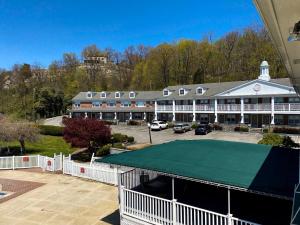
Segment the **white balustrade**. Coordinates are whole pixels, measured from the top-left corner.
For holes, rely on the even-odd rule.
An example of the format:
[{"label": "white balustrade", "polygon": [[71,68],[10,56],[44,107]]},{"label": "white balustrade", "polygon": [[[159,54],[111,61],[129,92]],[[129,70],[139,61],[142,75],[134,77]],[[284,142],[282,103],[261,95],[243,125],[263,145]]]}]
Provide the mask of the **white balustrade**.
[{"label": "white balustrade", "polygon": [[171,105],[157,105],[157,111],[172,111],[173,110],[173,106]]},{"label": "white balustrade", "polygon": [[218,104],[218,111],[240,111],[241,109],[241,105],[239,104]]},{"label": "white balustrade", "polygon": [[214,111],[214,105],[206,104],[202,104],[200,105],[196,105],[195,107],[196,111]]},{"label": "white balustrade", "polygon": [[171,200],[165,199],[142,193],[127,189],[122,186],[120,190],[121,202],[121,215],[126,216],[127,220],[127,224],[131,224],[128,218],[133,218],[138,221],[144,222],[141,224],[158,224],[169,225],[173,224],[184,225],[226,225],[230,224],[235,225],[258,225],[258,224],[244,220],[241,220],[230,215],[226,215],[203,209],[180,203],[175,200]]},{"label": "white balustrade", "polygon": [[193,111],[193,105],[175,105],[175,110],[178,111]]},{"label": "white balustrade", "polygon": [[271,113],[271,104],[267,103],[265,104],[244,104],[244,111],[270,111]]}]

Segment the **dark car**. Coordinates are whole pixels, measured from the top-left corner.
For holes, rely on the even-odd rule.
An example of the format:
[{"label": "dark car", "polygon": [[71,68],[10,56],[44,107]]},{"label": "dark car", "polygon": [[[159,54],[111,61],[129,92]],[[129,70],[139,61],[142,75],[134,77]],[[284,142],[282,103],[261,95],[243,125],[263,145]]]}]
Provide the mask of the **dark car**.
[{"label": "dark car", "polygon": [[212,131],[212,129],[210,125],[206,124],[201,124],[197,126],[195,130],[195,135],[201,135],[199,134],[204,135],[205,135],[210,132]]}]

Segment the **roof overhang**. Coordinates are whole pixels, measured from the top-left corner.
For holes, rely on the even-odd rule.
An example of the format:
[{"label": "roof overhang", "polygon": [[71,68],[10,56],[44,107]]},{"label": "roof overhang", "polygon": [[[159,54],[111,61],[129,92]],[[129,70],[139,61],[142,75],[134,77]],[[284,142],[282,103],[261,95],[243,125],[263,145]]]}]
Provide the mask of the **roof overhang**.
[{"label": "roof overhang", "polygon": [[289,42],[288,38],[290,34],[290,30],[294,27],[295,23],[300,20],[300,6],[299,1],[291,0],[253,0],[270,34],[271,38],[280,54],[287,70],[292,83],[299,96],[300,90],[300,41]]}]

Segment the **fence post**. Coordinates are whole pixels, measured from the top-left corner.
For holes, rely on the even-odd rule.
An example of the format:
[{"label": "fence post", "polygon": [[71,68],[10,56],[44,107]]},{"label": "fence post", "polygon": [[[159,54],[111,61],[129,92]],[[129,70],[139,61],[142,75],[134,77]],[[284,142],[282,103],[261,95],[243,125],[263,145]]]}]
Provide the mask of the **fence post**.
[{"label": "fence post", "polygon": [[15,167],[15,156],[13,154],[12,159],[12,168],[14,171]]},{"label": "fence post", "polygon": [[64,170],[65,166],[64,168],[65,158],[65,156],[63,154],[62,159],[62,172],[64,175],[65,172],[65,168]]},{"label": "fence post", "polygon": [[118,168],[116,167],[115,166],[113,172],[114,170],[114,185],[118,185]]},{"label": "fence post", "polygon": [[124,215],[123,214],[124,206],[124,186],[121,185],[120,188],[120,196],[119,194],[120,200],[120,208],[119,206],[120,210],[120,216]]},{"label": "fence post", "polygon": [[60,168],[58,169],[63,170],[63,156],[61,151],[60,154]]},{"label": "fence post", "polygon": [[94,153],[93,153],[91,158],[90,165],[91,167],[94,159]]},{"label": "fence post", "polygon": [[227,216],[227,221],[228,219],[227,224],[229,225],[233,225],[232,220],[232,214],[229,213]]},{"label": "fence post", "polygon": [[174,199],[172,201],[172,224],[175,225],[176,225],[176,217],[177,219],[176,210],[176,205],[177,201],[178,200]]}]

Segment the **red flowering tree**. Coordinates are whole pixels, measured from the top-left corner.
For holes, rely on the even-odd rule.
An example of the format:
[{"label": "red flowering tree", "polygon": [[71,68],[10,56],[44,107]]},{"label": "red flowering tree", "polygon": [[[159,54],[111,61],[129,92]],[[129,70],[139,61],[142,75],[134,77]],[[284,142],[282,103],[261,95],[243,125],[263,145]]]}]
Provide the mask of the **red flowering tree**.
[{"label": "red flowering tree", "polygon": [[89,150],[93,151],[97,148],[101,146],[110,142],[111,136],[111,130],[109,126],[102,121],[100,121],[93,119],[71,118],[64,118],[63,122],[65,126],[64,131],[64,139],[74,147],[88,148]]}]

